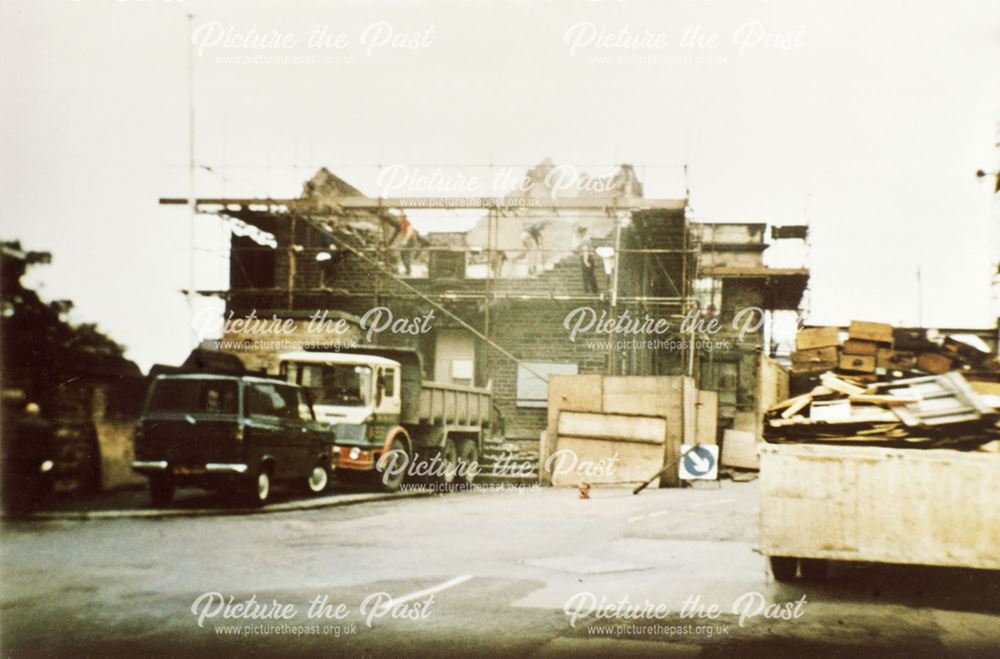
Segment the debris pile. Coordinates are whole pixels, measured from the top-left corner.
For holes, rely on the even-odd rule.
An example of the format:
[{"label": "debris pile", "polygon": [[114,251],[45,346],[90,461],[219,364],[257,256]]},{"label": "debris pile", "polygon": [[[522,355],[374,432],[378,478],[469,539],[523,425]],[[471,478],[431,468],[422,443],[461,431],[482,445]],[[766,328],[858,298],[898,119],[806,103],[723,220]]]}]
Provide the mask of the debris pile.
[{"label": "debris pile", "polygon": [[814,442],[909,447],[976,449],[1000,439],[1000,360],[984,346],[956,336],[933,337],[923,330],[899,330],[885,324],[853,321],[846,339],[841,345],[838,328],[810,327],[798,331],[797,349],[792,358],[793,397],[771,408],[765,415],[763,436],[767,442]]}]

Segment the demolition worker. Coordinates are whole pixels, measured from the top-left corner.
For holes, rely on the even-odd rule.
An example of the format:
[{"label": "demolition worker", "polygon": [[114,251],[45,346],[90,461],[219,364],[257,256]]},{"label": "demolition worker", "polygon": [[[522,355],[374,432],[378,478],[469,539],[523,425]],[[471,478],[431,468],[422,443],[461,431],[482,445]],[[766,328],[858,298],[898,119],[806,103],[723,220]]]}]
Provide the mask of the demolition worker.
[{"label": "demolition worker", "polygon": [[413,253],[416,249],[417,245],[417,233],[404,213],[401,217],[399,228],[396,235],[402,235],[402,243],[400,249],[400,261],[402,262],[405,273],[407,276],[411,275]]},{"label": "demolition worker", "polygon": [[593,294],[598,293],[598,289],[595,272],[596,262],[596,256],[591,239],[587,234],[587,228],[584,226],[578,226],[577,231],[581,260],[583,283],[585,292]]},{"label": "demolition worker", "polygon": [[539,220],[530,224],[526,224],[521,235],[521,241],[525,251],[528,261],[529,275],[534,275],[542,269],[543,259],[542,251],[544,248],[543,232],[547,223],[545,220]]}]

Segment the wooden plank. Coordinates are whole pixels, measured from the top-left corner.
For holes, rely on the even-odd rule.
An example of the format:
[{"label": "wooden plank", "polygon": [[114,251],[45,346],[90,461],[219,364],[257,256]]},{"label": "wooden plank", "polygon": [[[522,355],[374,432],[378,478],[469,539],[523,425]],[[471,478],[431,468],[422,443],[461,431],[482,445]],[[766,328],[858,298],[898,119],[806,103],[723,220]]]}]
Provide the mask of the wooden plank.
[{"label": "wooden plank", "polygon": [[717,445],[718,409],[718,392],[703,390],[699,390],[697,394],[696,413],[696,425],[695,440],[697,444]]},{"label": "wooden plank", "polygon": [[662,417],[650,416],[620,415],[582,412],[561,412],[557,429],[558,436],[565,436],[585,437],[636,442],[652,443],[662,445],[666,440],[666,419]]},{"label": "wooden plank", "polygon": [[812,402],[812,395],[808,393],[799,396],[791,400],[787,408],[782,412],[781,417],[787,419],[792,417]]},{"label": "wooden plank", "polygon": [[854,395],[849,397],[849,401],[853,403],[875,404],[892,406],[910,403],[916,403],[923,399],[919,396],[903,396],[867,394]]},{"label": "wooden plank", "polygon": [[820,376],[820,380],[823,386],[836,392],[848,395],[857,395],[866,392],[863,388],[849,383],[837,377],[831,373],[825,373]]}]

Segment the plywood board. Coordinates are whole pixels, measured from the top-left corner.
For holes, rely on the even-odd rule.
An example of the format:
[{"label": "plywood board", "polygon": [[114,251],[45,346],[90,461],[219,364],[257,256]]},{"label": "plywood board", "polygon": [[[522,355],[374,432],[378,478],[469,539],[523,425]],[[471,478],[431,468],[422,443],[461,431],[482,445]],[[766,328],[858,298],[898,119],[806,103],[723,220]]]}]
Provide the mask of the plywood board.
[{"label": "plywood board", "polygon": [[[679,457],[679,448],[682,443],[694,443],[696,432],[696,387],[693,379],[685,376],[643,376],[562,375],[550,377],[549,384],[548,426],[540,450],[542,465],[539,476],[541,483],[549,482],[550,475],[545,468],[545,459],[554,449],[558,436],[558,421],[563,411],[590,412],[630,416],[658,416],[666,419],[666,440],[661,446],[661,460],[659,466],[644,476],[643,480]],[[675,485],[679,482],[674,471],[670,471],[661,480],[661,485]]]},{"label": "plywood board", "polygon": [[808,445],[765,445],[761,450],[760,501],[760,547],[764,554],[856,561],[866,561],[1000,569],[1000,477],[1000,455],[937,449],[901,449]]},{"label": "plywood board", "polygon": [[721,463],[725,467],[748,469],[759,469],[756,435],[753,433],[727,429],[724,434],[723,439]]},{"label": "plywood board", "polygon": [[[667,420],[667,440],[664,447],[663,464],[674,463],[679,457],[681,443],[694,443],[696,422],[695,415],[696,389],[693,378],[682,376],[609,376],[604,378],[604,411],[610,413],[663,415]],[[680,483],[675,470],[669,470],[660,480],[660,486],[675,486]]]},{"label": "plywood board", "polygon": [[550,466],[553,470],[552,486],[576,486],[583,482],[594,484],[613,484],[630,485],[643,482],[662,468],[662,445],[645,442],[634,442],[560,436],[557,442],[556,450],[550,457]]},{"label": "plywood board", "polygon": [[554,448],[557,435],[557,423],[561,411],[582,411],[601,412],[603,405],[603,374],[586,374],[582,375],[550,375],[548,383],[549,399],[547,413],[547,429],[540,441],[539,451],[540,457],[539,482],[548,484],[550,476],[544,468],[546,458]]}]

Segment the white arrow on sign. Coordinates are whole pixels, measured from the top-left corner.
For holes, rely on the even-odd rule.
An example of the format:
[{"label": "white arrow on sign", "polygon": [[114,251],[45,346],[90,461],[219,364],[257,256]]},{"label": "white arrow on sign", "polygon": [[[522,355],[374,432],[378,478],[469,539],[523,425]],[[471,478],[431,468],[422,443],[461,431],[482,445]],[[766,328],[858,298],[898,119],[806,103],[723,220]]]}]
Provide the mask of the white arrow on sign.
[{"label": "white arrow on sign", "polygon": [[710,466],[710,462],[699,455],[697,449],[691,451],[689,455],[697,471],[702,472],[707,472]]},{"label": "white arrow on sign", "polygon": [[681,446],[681,458],[678,465],[679,477],[684,480],[714,480],[718,478],[718,445],[698,445],[694,446],[685,444]]}]

